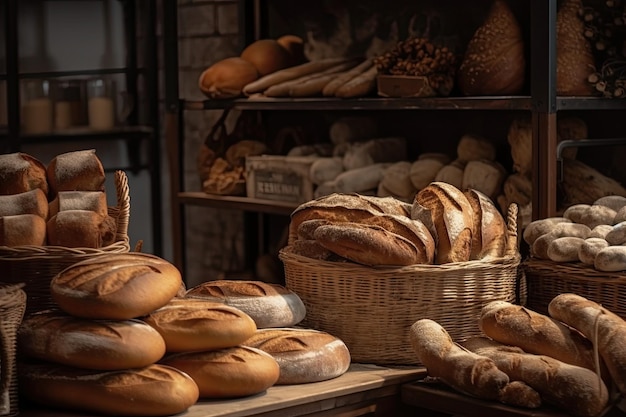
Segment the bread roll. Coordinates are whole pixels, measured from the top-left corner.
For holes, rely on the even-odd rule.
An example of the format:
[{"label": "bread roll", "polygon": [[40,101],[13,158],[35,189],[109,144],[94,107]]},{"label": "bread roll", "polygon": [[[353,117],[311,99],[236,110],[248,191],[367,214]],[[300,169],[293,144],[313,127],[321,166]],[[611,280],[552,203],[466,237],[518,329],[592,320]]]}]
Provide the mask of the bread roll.
[{"label": "bread roll", "polygon": [[256,326],[252,318],[240,310],[222,303],[198,299],[176,299],[172,300],[166,305],[141,318],[147,323],[156,329],[164,338],[167,352],[179,352],[221,349],[238,345],[251,336],[256,330]]},{"label": "bread roll", "polygon": [[600,238],[604,240],[606,239],[606,235],[613,229],[613,225],[602,224],[597,226],[592,229],[588,236],[588,238]]},{"label": "bread roll", "polygon": [[91,210],[68,210],[58,212],[47,221],[47,240],[49,245],[68,247],[99,248],[111,245],[115,242],[117,227],[116,220],[112,217],[108,215],[103,216]]},{"label": "bread roll", "polygon": [[259,77],[258,71],[253,64],[239,57],[229,57],[216,62],[204,70],[201,74],[198,80],[198,87],[209,99],[229,99],[241,96],[243,88],[250,83],[256,81]]},{"label": "bread roll", "polygon": [[472,188],[482,192],[490,198],[495,199],[502,191],[502,185],[506,176],[506,171],[502,165],[497,161],[485,160],[472,160],[467,163],[463,172],[463,177],[462,184],[460,188],[464,190]]},{"label": "bread roll", "polygon": [[555,238],[549,245],[547,251],[547,255],[549,259],[555,262],[576,262],[580,260],[578,255],[581,247],[585,240],[586,239],[570,236]]},{"label": "bread roll", "polygon": [[626,207],[626,197],[617,195],[611,195],[607,196],[601,197],[593,202],[593,205],[599,205],[607,207],[617,212],[624,207]]},{"label": "bread roll", "polygon": [[586,225],[575,223],[562,222],[554,225],[549,233],[547,233],[535,239],[531,247],[531,255],[541,259],[549,259],[548,253],[548,249],[551,243],[558,238],[565,237],[575,237],[585,239],[589,236],[591,229]]},{"label": "bread roll", "polygon": [[590,206],[590,204],[582,203],[574,204],[566,208],[563,213],[563,217],[568,219],[575,223],[580,223],[583,215],[587,210]]},{"label": "bread roll", "polygon": [[150,254],[132,252],[130,253],[111,253],[90,258],[71,265],[52,278],[50,290],[52,297],[62,310],[74,316],[95,319],[128,319],[143,316],[167,304],[179,291],[182,285],[182,278],[178,269],[166,260]]},{"label": "bread roll", "polygon": [[414,202],[430,210],[438,237],[438,244],[435,263],[441,264],[451,262],[468,261],[471,257],[472,232],[474,228],[472,207],[467,198],[459,189],[449,184],[441,182],[433,182],[427,187],[421,190],[416,194]]},{"label": "bread roll", "polygon": [[466,162],[458,159],[444,166],[440,169],[435,177],[433,182],[442,182],[447,183],[457,188],[461,189],[463,185],[464,169],[465,171]]},{"label": "bread roll", "polygon": [[399,161],[407,160],[407,140],[403,137],[386,137],[382,138],[376,138],[365,141],[351,143],[343,157],[344,170],[350,170],[364,167],[369,165],[381,163],[391,163]]},{"label": "bread roll", "polygon": [[280,375],[276,383],[278,385],[310,383],[332,379],[342,375],[348,370],[351,360],[349,350],[342,340],[328,333],[311,329],[297,328],[278,328],[274,329],[259,329],[256,333],[243,343],[243,345],[257,348],[271,355],[276,361],[280,368]]},{"label": "bread roll", "polygon": [[49,204],[50,218],[61,211],[74,210],[87,210],[92,211],[102,216],[108,215],[108,209],[106,195],[103,191],[60,191],[56,196]]},{"label": "bread roll", "polygon": [[47,310],[34,313],[25,318],[19,329],[17,341],[20,352],[26,356],[73,367],[97,370],[120,370],[128,368],[138,368],[156,363],[165,353],[165,342],[159,333],[150,326],[139,320],[99,320],[83,319],[52,310]]},{"label": "bread roll", "polygon": [[593,301],[576,294],[564,293],[558,295],[552,299],[548,306],[548,312],[554,318],[578,330],[595,345],[600,355],[604,361],[612,378],[622,395],[626,394],[626,351],[624,347],[626,343],[626,322],[622,318]]},{"label": "bread roll", "polygon": [[626,207],[622,207],[617,211],[614,219],[614,224],[620,223],[624,221],[626,221]]},{"label": "bread roll", "polygon": [[596,270],[608,272],[626,271],[626,246],[617,245],[615,246],[608,246],[599,250],[596,254],[593,264]]},{"label": "bread roll", "polygon": [[448,163],[436,158],[420,158],[412,163],[409,172],[409,177],[412,184],[416,190],[420,190],[424,188],[434,181],[439,171]]},{"label": "bread roll", "polygon": [[237,346],[212,351],[184,352],[167,355],[160,363],[176,368],[190,376],[198,384],[200,398],[237,398],[262,393],[278,381],[280,370],[278,363],[271,355],[259,349],[246,346]]},{"label": "bread roll", "polygon": [[46,174],[46,167],[42,162],[30,155],[20,152],[0,155],[0,195],[18,194],[40,188],[47,197],[49,191],[49,187]]},{"label": "bread roll", "polygon": [[22,215],[6,216],[0,217],[0,246],[8,246],[13,247],[27,245],[41,246],[46,244],[46,221],[40,216],[33,214],[20,214]]},{"label": "bread roll", "polygon": [[504,257],[507,246],[507,225],[502,215],[489,197],[478,190],[468,189],[464,193],[472,207],[473,222],[471,259],[483,259],[489,257]]},{"label": "bread roll", "polygon": [[393,164],[384,170],[382,178],[380,182],[383,186],[393,194],[402,198],[411,199],[413,198],[417,190],[413,185],[410,178],[411,163],[407,161],[401,161]]},{"label": "bread roll", "polygon": [[496,149],[493,143],[485,138],[478,135],[468,134],[464,134],[460,139],[457,145],[457,155],[460,160],[467,162],[477,160],[485,160],[494,161],[496,158]]},{"label": "bread roll", "polygon": [[49,209],[47,197],[40,188],[38,188],[18,194],[0,195],[0,217],[5,216],[10,216],[24,214],[32,214],[40,216],[45,220],[48,220]]},{"label": "bread roll", "polygon": [[605,240],[611,245],[621,245],[626,243],[626,221],[613,225],[612,229],[605,236]]},{"label": "bread roll", "polygon": [[59,191],[104,191],[106,179],[103,166],[94,149],[75,151],[60,154],[51,160],[47,167],[47,176],[51,194],[53,198]]},{"label": "bread roll", "polygon": [[205,299],[223,303],[241,310],[253,319],[257,328],[278,327],[291,327],[301,322],[305,318],[306,310],[303,302],[297,294],[283,286],[278,284],[272,284],[259,281],[224,280],[216,280],[202,283],[188,290],[185,297]]},{"label": "bread roll", "polygon": [[571,223],[572,221],[563,217],[550,217],[548,218],[538,219],[531,222],[526,227],[523,232],[523,238],[525,242],[532,246],[535,240],[541,236],[550,232],[556,224],[565,222],[566,223]]},{"label": "bread roll", "polygon": [[376,188],[383,178],[384,172],[390,165],[386,163],[375,163],[366,166],[345,170],[338,175],[333,181],[336,191],[342,193],[355,193],[362,192]]},{"label": "bread roll", "polygon": [[584,264],[594,266],[596,257],[598,253],[603,249],[609,246],[608,242],[602,238],[597,238],[591,237],[584,240],[579,249],[578,256],[579,260]]},{"label": "bread roll", "polygon": [[614,220],[616,216],[616,211],[608,207],[600,205],[590,205],[587,209],[582,212],[578,223],[584,224],[592,229],[599,225],[610,225],[614,224]]},{"label": "bread roll", "polygon": [[338,175],[344,171],[342,160],[340,157],[336,157],[321,157],[314,160],[311,164],[309,171],[309,178],[313,184],[318,185],[335,179]]},{"label": "bread roll", "polygon": [[199,395],[198,387],[190,376],[172,367],[156,364],[141,368],[112,371],[99,371],[82,369],[50,364],[24,364],[20,370],[19,391],[26,401],[54,408],[115,416],[168,416],[181,413],[197,402]]}]

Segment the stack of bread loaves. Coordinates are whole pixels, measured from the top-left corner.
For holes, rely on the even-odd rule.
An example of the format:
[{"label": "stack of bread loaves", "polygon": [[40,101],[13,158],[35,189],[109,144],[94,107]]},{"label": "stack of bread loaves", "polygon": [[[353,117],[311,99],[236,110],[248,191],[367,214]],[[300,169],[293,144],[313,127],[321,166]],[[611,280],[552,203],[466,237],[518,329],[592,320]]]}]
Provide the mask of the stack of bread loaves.
[{"label": "stack of bread loaves", "polygon": [[572,293],[563,293],[553,298],[548,306],[549,315],[545,315],[521,306],[502,301],[490,302],[483,307],[478,324],[483,334],[460,341],[460,348],[441,325],[430,319],[417,320],[410,329],[410,339],[413,348],[426,367],[429,375],[464,393],[481,398],[527,408],[537,408],[543,403],[558,407],[573,416],[590,417],[602,415],[613,406],[612,399],[626,393],[626,357],[622,348],[626,342],[626,321],[593,301]]},{"label": "stack of bread loaves", "polygon": [[272,284],[256,281],[218,280],[205,282],[187,291],[187,299],[221,303],[233,308],[237,308],[249,315],[256,323],[256,330],[241,342],[242,348],[262,351],[272,357],[278,365],[279,371],[275,384],[279,385],[317,382],[337,377],[346,372],[350,364],[350,354],[346,345],[338,338],[326,332],[296,327],[304,318],[306,313],[305,305],[297,294],[279,284]]},{"label": "stack of bread loaves", "polygon": [[24,153],[16,153],[0,155],[0,246],[43,245],[70,247],[100,248],[114,243],[116,237],[117,227],[116,219],[109,215],[105,190],[105,174],[102,164],[94,150],[83,150],[65,153],[57,156],[46,166],[34,157]]},{"label": "stack of bread loaves", "polygon": [[58,273],[51,281],[50,291],[59,308],[33,313],[24,320],[18,331],[18,350],[21,355],[19,375],[19,388],[21,396],[28,402],[51,407],[110,415],[143,416],[166,416],[182,412],[195,403],[199,397],[198,387],[190,376],[176,369],[158,363],[166,351],[166,344],[159,332],[138,318],[164,306],[181,291],[182,281],[179,271],[167,261],[152,255],[133,252],[105,255],[78,262]]},{"label": "stack of bread loaves", "polygon": [[381,265],[400,266],[419,264],[439,264],[484,259],[504,256],[507,248],[507,224],[489,197],[477,190],[468,189],[464,192],[452,185],[444,182],[432,182],[416,194],[412,204],[405,203],[392,197],[371,197],[355,194],[332,194],[300,205],[292,214],[289,229],[289,245],[285,250],[315,259],[337,261],[350,261],[371,266]]}]

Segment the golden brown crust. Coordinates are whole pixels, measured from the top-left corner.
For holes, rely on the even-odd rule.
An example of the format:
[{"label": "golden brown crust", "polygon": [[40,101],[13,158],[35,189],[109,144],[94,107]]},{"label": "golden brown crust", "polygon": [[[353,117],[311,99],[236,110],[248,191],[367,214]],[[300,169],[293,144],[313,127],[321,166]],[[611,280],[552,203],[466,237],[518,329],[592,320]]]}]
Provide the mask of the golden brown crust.
[{"label": "golden brown crust", "polygon": [[0,155],[0,195],[6,195],[23,193],[38,188],[42,190],[47,197],[49,189],[46,173],[46,167],[42,162],[32,156],[25,153],[18,152],[9,154]]},{"label": "golden brown crust", "polygon": [[40,188],[38,188],[18,194],[4,195],[0,195],[0,217],[5,216],[25,214],[34,214],[39,216],[46,220],[48,219],[49,209],[47,197]]},{"label": "golden brown crust", "polygon": [[57,156],[51,160],[47,167],[47,176],[50,189],[51,197],[54,197],[60,191],[104,191],[106,179],[103,166],[94,149],[89,149],[64,153]]},{"label": "golden brown crust", "polygon": [[108,215],[102,215],[90,210],[67,210],[58,212],[47,221],[47,241],[49,245],[75,248],[79,247],[88,248],[100,248],[114,243],[116,235],[117,227],[115,219]]},{"label": "golden brown crust", "polygon": [[22,215],[6,216],[0,217],[0,246],[9,246],[13,247],[17,246],[28,245],[40,246],[46,244],[46,221],[40,216],[33,214],[20,214]]},{"label": "golden brown crust", "polygon": [[473,221],[474,228],[472,232],[472,242],[471,259],[482,259],[488,257],[502,257],[505,253],[507,242],[507,226],[505,220],[490,198],[480,191],[472,189],[467,189],[465,194],[472,207]]}]

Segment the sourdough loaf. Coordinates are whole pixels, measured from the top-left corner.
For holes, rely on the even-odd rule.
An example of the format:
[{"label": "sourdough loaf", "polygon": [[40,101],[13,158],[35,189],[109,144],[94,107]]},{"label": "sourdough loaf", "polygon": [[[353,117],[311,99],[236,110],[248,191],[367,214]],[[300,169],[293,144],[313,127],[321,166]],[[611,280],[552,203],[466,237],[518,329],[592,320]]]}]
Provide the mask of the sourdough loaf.
[{"label": "sourdough loaf", "polygon": [[106,179],[103,166],[94,149],[67,152],[58,155],[51,160],[47,167],[47,177],[52,197],[56,196],[59,191],[104,191]]},{"label": "sourdough loaf", "polygon": [[112,216],[106,215],[102,215],[94,211],[88,210],[65,210],[57,213],[48,220],[46,225],[47,233],[47,241],[49,245],[57,246],[70,247],[99,248],[111,245],[115,242],[117,227],[116,221]]},{"label": "sourdough loaf", "polygon": [[469,189],[464,192],[472,208],[473,223],[471,259],[483,259],[489,257],[504,257],[507,246],[507,225],[502,215],[489,197],[480,191],[473,189]]},{"label": "sourdough loaf", "polygon": [[30,155],[20,152],[0,155],[0,195],[18,194],[40,188],[47,197],[49,189],[46,173],[46,167],[42,162]]}]

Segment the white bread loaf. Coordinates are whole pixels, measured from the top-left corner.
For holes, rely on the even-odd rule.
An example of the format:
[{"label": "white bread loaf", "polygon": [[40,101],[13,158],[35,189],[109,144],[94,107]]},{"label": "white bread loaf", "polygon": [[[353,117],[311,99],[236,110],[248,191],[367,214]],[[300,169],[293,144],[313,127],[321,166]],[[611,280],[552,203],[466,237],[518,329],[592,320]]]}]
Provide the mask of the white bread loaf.
[{"label": "white bread loaf", "polygon": [[0,217],[24,214],[32,214],[40,216],[45,220],[48,220],[49,209],[47,197],[43,191],[39,188],[35,188],[35,189],[18,194],[0,195]]},{"label": "white bread loaf", "polygon": [[6,154],[0,155],[0,195],[18,194],[40,188],[47,197],[49,190],[49,186],[46,174],[46,167],[42,162],[30,155],[20,152]]},{"label": "white bread loaf", "polygon": [[105,183],[106,179],[103,166],[94,149],[89,149],[64,153],[58,155],[51,160],[47,167],[47,176],[51,194],[54,198],[59,191],[104,191]]},{"label": "white bread loaf", "polygon": [[467,189],[464,193],[472,207],[472,211],[473,221],[471,259],[473,260],[491,257],[503,257],[507,248],[507,241],[508,231],[506,223],[502,215],[489,197],[478,190],[472,189]]},{"label": "white bread loaf", "polygon": [[40,216],[33,214],[19,214],[21,215],[6,216],[0,217],[0,246],[8,246],[13,247],[26,245],[43,246],[46,242],[46,221]]},{"label": "white bread loaf", "polygon": [[325,332],[311,329],[299,328],[278,328],[274,329],[259,329],[256,333],[243,343],[243,345],[257,348],[271,355],[278,362],[280,369],[280,375],[276,385],[311,383],[332,379],[342,375],[348,370],[351,360],[349,350],[343,341],[337,337]]},{"label": "white bread loaf", "polygon": [[527,225],[524,229],[523,234],[523,238],[526,243],[532,246],[535,240],[541,236],[550,232],[556,224],[565,222],[566,223],[572,223],[572,221],[563,217],[547,217],[549,218],[538,219],[533,221]]},{"label": "white bread loaf", "polygon": [[579,261],[579,252],[581,247],[585,240],[584,238],[569,236],[565,236],[557,238],[550,242],[547,251],[547,255],[549,259],[555,262],[575,262]]},{"label": "white bread loaf", "polygon": [[455,187],[461,189],[463,185],[464,170],[467,162],[458,159],[444,166],[440,169],[435,177],[433,182],[444,182],[450,184]]},{"label": "white bread loaf", "polygon": [[198,387],[190,376],[172,367],[156,364],[145,367],[113,371],[97,371],[50,364],[24,364],[20,370],[19,389],[20,393],[26,401],[48,407],[73,411],[115,416],[168,416],[181,413],[197,402],[199,395]]},{"label": "white bread loaf", "polygon": [[274,358],[269,354],[259,349],[246,346],[236,346],[209,351],[184,352],[167,355],[160,363],[177,369],[189,375],[198,385],[200,398],[238,398],[262,393],[277,382],[280,374],[280,367]]},{"label": "white bread loaf", "polygon": [[588,236],[588,238],[600,238],[604,240],[606,239],[606,235],[613,229],[613,225],[602,224],[597,226],[592,229]]},{"label": "white bread loaf", "polygon": [[462,183],[460,189],[465,190],[469,188],[475,189],[482,192],[490,198],[494,199],[502,192],[502,185],[506,175],[506,170],[498,161],[484,160],[472,160],[467,163],[464,169]]},{"label": "white bread loaf", "polygon": [[589,236],[591,229],[587,226],[579,223],[563,222],[555,223],[550,232],[540,236],[534,241],[531,247],[531,255],[540,259],[549,259],[548,253],[548,249],[551,243],[555,240],[562,237],[575,237],[585,239]]},{"label": "white bread loaf", "polygon": [[607,196],[601,197],[594,201],[592,205],[599,205],[608,207],[617,212],[624,207],[626,207],[626,197],[618,195],[611,195]]},{"label": "white bread loaf", "polygon": [[20,353],[29,358],[35,358],[68,366],[97,370],[119,370],[129,368],[138,368],[156,363],[165,353],[165,342],[159,333],[150,326],[139,320],[96,320],[74,317],[55,310],[48,310],[34,313],[26,317],[19,328],[17,342]]},{"label": "white bread loaf", "polygon": [[579,249],[578,255],[578,259],[583,263],[587,265],[594,266],[596,257],[599,252],[603,249],[609,246],[608,242],[605,239],[597,237],[590,237],[585,239]]},{"label": "white bread loaf", "polygon": [[255,323],[250,316],[238,309],[222,303],[199,299],[183,298],[174,298],[166,305],[141,318],[143,320],[159,332],[165,341],[167,352],[176,352],[213,350],[237,346],[252,335],[257,329]]},{"label": "white bread loaf", "polygon": [[581,223],[582,216],[587,210],[590,206],[590,204],[582,203],[574,204],[567,207],[563,212],[563,217],[568,219],[575,223]]},{"label": "white bread loaf", "polygon": [[435,180],[438,173],[445,165],[449,163],[449,159],[445,160],[445,162],[438,158],[433,157],[431,158],[421,158],[421,157],[412,163],[409,172],[409,177],[411,182],[415,189],[420,190]]},{"label": "white bread loaf", "polygon": [[608,246],[599,250],[596,254],[593,264],[596,270],[608,272],[626,271],[626,246],[620,245],[615,246]]},{"label": "white bread loaf", "polygon": [[383,177],[385,169],[390,165],[386,163],[375,163],[360,167],[345,170],[335,177],[333,181],[333,185],[337,192],[342,193],[355,193],[362,192],[377,188]]},{"label": "white bread loaf", "polygon": [[417,191],[412,182],[410,176],[411,163],[407,161],[400,161],[391,165],[384,170],[382,178],[380,182],[384,188],[390,191],[394,195],[404,199],[412,199]]},{"label": "white bread loaf", "polygon": [[87,210],[92,211],[102,216],[108,215],[107,201],[105,192],[101,191],[60,191],[56,196],[49,204],[50,218],[61,211],[74,210]]},{"label": "white bread loaf", "polygon": [[614,222],[615,224],[620,223],[624,221],[626,221],[626,207],[623,207],[616,211],[615,219],[614,217]]},{"label": "white bread loaf", "polygon": [[494,161],[496,158],[496,149],[493,143],[485,138],[478,135],[470,134],[464,134],[460,139],[457,145],[457,155],[460,160],[467,162],[477,160],[485,160]]},{"label": "white bread loaf", "polygon": [[612,228],[605,236],[605,238],[610,245],[621,245],[626,243],[626,221],[614,224]]},{"label": "white bread loaf", "polygon": [[610,225],[614,224],[614,220],[616,216],[617,212],[614,210],[608,207],[600,205],[590,205],[587,209],[582,212],[578,223],[584,224],[592,229],[599,225]]},{"label": "white bread loaf", "polygon": [[75,263],[52,277],[50,289],[52,297],[63,311],[75,316],[96,319],[128,319],[143,316],[163,306],[176,296],[183,284],[180,271],[168,261],[150,254],[133,252],[129,253],[112,253],[94,257]]},{"label": "white bread loaf", "polygon": [[298,295],[284,286],[277,284],[272,284],[259,281],[231,280],[214,280],[199,284],[186,292],[186,297],[204,299],[223,303],[241,310],[253,319],[257,328],[278,327],[289,327],[294,326],[302,321],[307,313],[304,303]]},{"label": "white bread loaf", "polygon": [[50,245],[68,247],[99,248],[111,245],[115,242],[117,227],[116,221],[112,216],[106,215],[102,215],[94,211],[88,210],[65,210],[57,213],[47,221],[47,243]]}]

